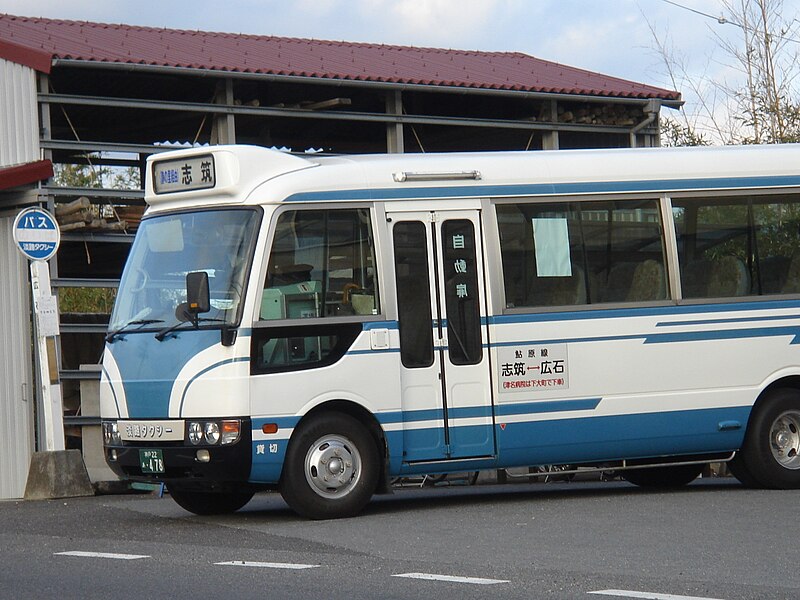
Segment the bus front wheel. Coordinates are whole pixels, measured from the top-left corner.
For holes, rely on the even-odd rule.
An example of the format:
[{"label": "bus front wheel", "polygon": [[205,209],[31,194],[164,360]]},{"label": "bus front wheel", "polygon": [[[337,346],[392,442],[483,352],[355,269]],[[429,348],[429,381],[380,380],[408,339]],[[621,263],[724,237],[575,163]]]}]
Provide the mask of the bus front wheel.
[{"label": "bus front wheel", "polygon": [[789,388],[781,388],[772,391],[760,402],[750,420],[742,448],[731,463],[731,470],[744,484],[776,489],[800,489],[800,390]]},{"label": "bus front wheel", "polygon": [[367,504],[376,488],[379,474],[379,457],[376,444],[369,432],[360,422],[346,414],[328,413],[313,417],[296,431],[289,445],[279,488],[284,499],[291,508],[301,515],[313,519],[330,519],[354,516]]},{"label": "bus front wheel", "polygon": [[183,487],[178,484],[168,484],[167,488],[174,501],[184,509],[198,515],[215,515],[232,513],[238,510],[248,503],[253,498],[254,492],[209,492]]}]

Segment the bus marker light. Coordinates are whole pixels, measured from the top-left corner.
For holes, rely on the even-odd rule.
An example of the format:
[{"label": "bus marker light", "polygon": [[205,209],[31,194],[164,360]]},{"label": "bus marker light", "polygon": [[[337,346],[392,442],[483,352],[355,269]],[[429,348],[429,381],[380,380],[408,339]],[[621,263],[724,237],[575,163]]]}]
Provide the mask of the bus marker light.
[{"label": "bus marker light", "polygon": [[263,425],[262,426],[262,432],[266,434],[274,434],[278,432],[278,425],[275,423],[267,423]]},{"label": "bus marker light", "polygon": [[223,445],[235,443],[240,437],[240,420],[224,420],[221,424],[221,444]]}]

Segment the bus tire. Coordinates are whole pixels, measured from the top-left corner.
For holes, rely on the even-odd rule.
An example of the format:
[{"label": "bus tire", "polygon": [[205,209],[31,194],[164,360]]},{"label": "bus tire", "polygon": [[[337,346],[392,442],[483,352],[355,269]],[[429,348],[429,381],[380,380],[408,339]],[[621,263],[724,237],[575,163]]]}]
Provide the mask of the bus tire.
[{"label": "bus tire", "polygon": [[643,487],[662,489],[677,488],[687,485],[696,479],[701,473],[703,466],[702,464],[693,465],[680,465],[627,470],[621,471],[620,475],[627,481],[638,486]]},{"label": "bus tire", "polygon": [[760,483],[757,480],[750,472],[744,461],[742,452],[740,451],[736,453],[733,459],[728,462],[728,467],[731,473],[743,486],[750,488],[757,488],[761,487]]},{"label": "bus tire", "polygon": [[254,492],[249,491],[233,492],[209,492],[183,487],[178,484],[168,484],[167,488],[174,501],[180,506],[186,510],[197,515],[211,515],[228,514],[236,511],[243,507],[252,499]]},{"label": "bus tire", "polygon": [[[792,388],[780,388],[771,391],[757,406],[750,420],[742,447],[737,457],[742,466],[745,477],[751,477],[754,483],[762,487],[777,489],[800,489],[800,390]],[[738,476],[735,468],[731,470]]]},{"label": "bus tire", "polygon": [[279,487],[279,491],[289,506],[300,515],[313,519],[331,519],[355,516],[369,501],[376,489],[379,475],[379,456],[376,443],[365,427],[353,417],[340,413],[328,413],[313,417],[296,431],[290,442]]}]

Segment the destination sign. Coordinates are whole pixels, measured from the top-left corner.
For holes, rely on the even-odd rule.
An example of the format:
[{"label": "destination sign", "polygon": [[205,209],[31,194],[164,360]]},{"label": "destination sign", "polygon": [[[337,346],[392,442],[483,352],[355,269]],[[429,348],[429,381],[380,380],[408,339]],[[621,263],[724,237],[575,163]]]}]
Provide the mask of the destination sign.
[{"label": "destination sign", "polygon": [[172,160],[154,161],[153,166],[153,189],[156,194],[174,193],[202,189],[214,188],[216,184],[216,178],[214,158],[211,154]]}]

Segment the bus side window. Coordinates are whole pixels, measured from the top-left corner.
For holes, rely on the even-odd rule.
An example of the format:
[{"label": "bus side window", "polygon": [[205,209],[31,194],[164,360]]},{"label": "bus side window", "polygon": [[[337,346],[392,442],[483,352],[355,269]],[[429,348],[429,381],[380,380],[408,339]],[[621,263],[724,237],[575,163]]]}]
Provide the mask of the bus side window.
[{"label": "bus side window", "polygon": [[682,296],[688,299],[717,298],[757,295],[792,294],[800,292],[800,195],[772,195],[680,199],[672,200],[681,274]]},{"label": "bus side window", "polygon": [[658,202],[654,200],[631,201],[497,204],[507,308],[581,305],[603,303],[662,301],[668,299],[664,238]]},{"label": "bus side window", "polygon": [[379,308],[374,246],[369,209],[340,209],[322,210],[286,210],[279,215],[269,261],[260,310],[260,320],[295,319],[378,314]]},{"label": "bus side window", "polygon": [[263,373],[314,367],[330,364],[342,356],[361,330],[361,323],[354,322],[331,321],[331,325],[303,325],[302,320],[379,314],[376,262],[369,209],[285,210],[278,217],[260,304],[259,321],[288,320],[296,321],[296,325],[277,328],[254,328],[254,371]]}]

